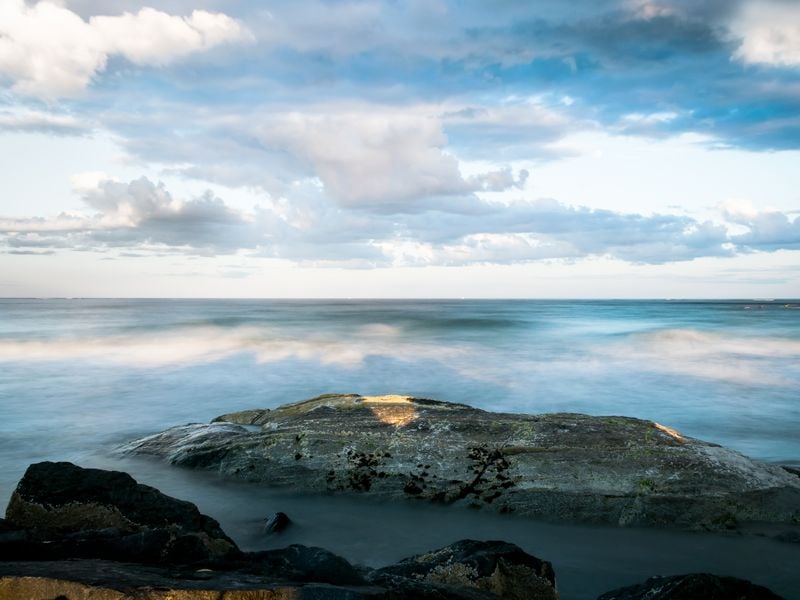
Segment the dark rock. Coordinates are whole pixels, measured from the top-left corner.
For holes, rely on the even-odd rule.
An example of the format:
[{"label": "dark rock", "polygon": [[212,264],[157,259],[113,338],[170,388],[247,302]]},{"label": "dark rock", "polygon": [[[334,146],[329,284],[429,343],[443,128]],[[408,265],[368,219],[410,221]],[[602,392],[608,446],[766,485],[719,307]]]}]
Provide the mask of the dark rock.
[{"label": "dark rock", "polygon": [[[0,562],[0,575],[0,600],[22,598],[92,598],[96,600],[118,600],[134,597],[140,600],[190,600],[198,596],[242,600],[258,598],[295,598],[301,600],[489,600],[499,598],[554,599],[554,578],[550,564],[524,553],[516,546],[500,542],[477,542],[466,540],[428,554],[409,559],[375,573],[365,567],[356,568],[343,558],[321,548],[294,545],[278,550],[241,553],[213,520],[201,514],[194,505],[168,497],[120,472],[83,469],[69,463],[41,463],[30,466],[11,498],[8,520],[0,520]],[[279,512],[271,520],[285,525],[289,517]]]},{"label": "dark rock", "polygon": [[115,600],[194,600],[198,598],[211,598],[229,600],[283,599],[302,600],[374,600],[388,598],[384,589],[368,586],[334,586],[319,583],[293,584],[282,581],[265,580],[263,576],[232,572],[186,570],[178,571],[162,567],[98,560],[69,560],[71,561],[0,562],[0,599],[6,600],[66,598],[70,599]]},{"label": "dark rock", "polygon": [[411,579],[394,575],[384,574],[376,584],[386,591],[386,597],[395,600],[497,600],[498,595],[472,586],[454,585],[418,579]]},{"label": "dark rock", "polygon": [[291,523],[291,519],[283,512],[276,512],[265,519],[265,524],[263,529],[264,533],[269,534],[279,533],[285,530]]},{"label": "dark rock", "polygon": [[28,536],[27,532],[13,525],[4,519],[0,519],[0,545],[5,544],[22,542],[27,540]]},{"label": "dark rock", "polygon": [[462,540],[434,551],[404,559],[396,564],[376,570],[369,578],[373,582],[389,586],[402,584],[402,579],[480,590],[504,598],[523,600],[555,600],[557,596],[554,571],[551,564],[527,553],[514,544],[498,541]]},{"label": "dark rock", "polygon": [[798,477],[800,477],[800,467],[788,466],[784,465],[782,468],[788,472]]},{"label": "dark rock", "polygon": [[221,560],[237,556],[239,552],[235,544],[223,531],[215,520],[201,513],[194,504],[167,496],[155,489],[138,483],[126,473],[82,468],[70,463],[43,462],[30,466],[12,495],[6,513],[7,523],[25,530],[31,538],[28,544],[17,549],[25,555],[31,553],[55,559],[71,557],[91,557],[146,562],[190,563],[200,561]]},{"label": "dark rock", "polygon": [[653,577],[641,584],[610,591],[600,596],[597,600],[759,600],[782,600],[768,589],[745,580],[729,577],[723,577],[704,573],[664,577]]},{"label": "dark rock", "polygon": [[321,582],[336,585],[363,585],[365,581],[361,574],[345,559],[322,548],[299,545],[295,544],[281,549],[247,553],[247,559],[259,573],[275,578],[298,582]]}]

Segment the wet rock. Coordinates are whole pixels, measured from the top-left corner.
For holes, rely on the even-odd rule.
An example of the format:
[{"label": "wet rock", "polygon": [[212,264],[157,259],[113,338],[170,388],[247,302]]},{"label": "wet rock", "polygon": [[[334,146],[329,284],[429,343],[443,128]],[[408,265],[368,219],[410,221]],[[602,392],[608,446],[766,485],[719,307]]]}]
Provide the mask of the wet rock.
[{"label": "wet rock", "polygon": [[[91,598],[95,600],[179,600],[202,597],[224,600],[288,599],[329,600],[391,599],[396,600],[489,600],[499,598],[553,598],[554,578],[550,564],[526,554],[509,543],[464,541],[375,572],[365,567],[356,568],[345,559],[321,548],[292,545],[282,549],[240,553],[214,520],[201,514],[193,504],[165,496],[155,489],[137,483],[125,473],[80,468],[69,463],[42,463],[30,466],[13,495],[6,520],[0,520],[0,600],[24,598]],[[272,521],[289,521],[285,514],[277,513]]]},{"label": "wet rock", "polygon": [[393,588],[368,584],[354,585],[336,585],[318,582],[300,582],[266,577],[262,574],[239,571],[195,570],[178,570],[161,567],[99,560],[72,560],[68,561],[0,562],[0,600],[18,600],[22,598],[58,598],[102,600],[192,600],[199,598],[212,598],[220,600],[468,600],[498,600],[496,595],[473,588],[458,587],[399,578]]},{"label": "wet rock", "polygon": [[295,582],[321,582],[336,585],[363,585],[365,581],[361,574],[345,559],[323,548],[311,547],[296,544],[280,549],[247,553],[247,560],[255,565],[259,573],[269,576]]},{"label": "wet rock", "polygon": [[389,586],[402,586],[402,580],[408,580],[464,588],[471,588],[513,600],[557,600],[555,574],[551,564],[527,553],[514,544],[498,541],[462,540],[442,548],[405,559],[396,564],[377,570],[369,576],[372,582]]},{"label": "wet rock", "polygon": [[27,533],[23,530],[13,525],[4,519],[0,519],[0,544],[5,544],[22,542],[28,539]]},{"label": "wet rock", "polygon": [[786,471],[800,478],[800,467],[791,466],[787,466],[785,465],[781,467]]},{"label": "wet rock", "polygon": [[265,534],[273,534],[283,532],[291,523],[291,519],[284,512],[276,512],[266,518],[263,530]]},{"label": "wet rock", "polygon": [[19,600],[24,598],[114,600],[191,600],[206,598],[221,600],[373,600],[387,598],[385,590],[368,586],[349,587],[315,583],[304,584],[267,580],[263,577],[236,572],[204,571],[177,571],[155,566],[149,566],[100,560],[72,560],[56,562],[0,562],[0,600]]},{"label": "wet rock", "polygon": [[734,451],[688,437],[658,423],[626,417],[601,417],[567,413],[536,415],[491,413],[460,404],[402,396],[369,396],[333,394],[269,410],[258,409],[224,415],[215,423],[180,426],[123,446],[122,453],[154,455],[180,466],[211,469],[233,478],[288,487],[303,493],[357,493],[391,501],[405,499],[468,506],[550,520],[709,529],[728,529],[746,521],[794,522],[800,519],[800,479],[783,468],[754,461]]},{"label": "wet rock", "polygon": [[141,562],[193,563],[198,561],[221,560],[237,556],[239,552],[235,544],[222,530],[215,520],[201,513],[194,504],[166,496],[154,488],[139,484],[126,473],[96,469],[85,469],[70,463],[43,462],[30,466],[12,495],[6,513],[6,520],[10,525],[25,530],[30,540],[16,549],[20,554],[54,558],[79,557],[104,557]]},{"label": "wet rock", "polygon": [[752,583],[748,581],[732,577],[722,577],[704,573],[664,577],[653,577],[641,584],[610,591],[600,596],[598,600],[771,600],[781,600],[780,596],[776,595],[767,588]]}]

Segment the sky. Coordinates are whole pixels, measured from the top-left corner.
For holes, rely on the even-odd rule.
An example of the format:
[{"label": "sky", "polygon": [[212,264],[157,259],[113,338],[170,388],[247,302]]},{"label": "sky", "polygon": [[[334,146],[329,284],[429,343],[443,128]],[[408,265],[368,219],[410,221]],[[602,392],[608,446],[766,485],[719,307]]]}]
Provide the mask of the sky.
[{"label": "sky", "polygon": [[800,298],[800,0],[408,0],[296,0],[288,3],[247,0],[0,0],[0,297],[432,297],[623,298]]}]

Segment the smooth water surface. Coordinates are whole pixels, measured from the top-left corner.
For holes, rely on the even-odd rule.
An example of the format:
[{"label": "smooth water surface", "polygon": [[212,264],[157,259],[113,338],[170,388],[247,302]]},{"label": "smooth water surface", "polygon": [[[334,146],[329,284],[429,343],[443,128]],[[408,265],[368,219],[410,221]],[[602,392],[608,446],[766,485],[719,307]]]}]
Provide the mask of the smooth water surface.
[{"label": "smooth water surface", "polygon": [[[87,466],[113,467],[118,462],[109,453],[120,442],[178,424],[207,421],[219,414],[254,407],[271,407],[329,392],[400,393],[466,403],[489,410],[536,413],[558,411],[637,416],[658,421],[689,435],[729,446],[761,460],[800,465],[800,307],[797,301],[493,301],[56,300],[0,300],[0,511],[28,463],[44,460],[69,460]],[[215,504],[213,489],[202,477],[186,474],[189,498],[232,527],[239,527],[226,511],[230,498]],[[336,549],[352,559],[363,560],[362,544],[379,547],[375,524],[355,519],[353,535]],[[324,545],[322,521],[337,511],[307,510],[314,516],[294,541]],[[147,482],[166,481],[155,464],[137,463],[135,476]],[[422,550],[409,541],[395,550]]]}]

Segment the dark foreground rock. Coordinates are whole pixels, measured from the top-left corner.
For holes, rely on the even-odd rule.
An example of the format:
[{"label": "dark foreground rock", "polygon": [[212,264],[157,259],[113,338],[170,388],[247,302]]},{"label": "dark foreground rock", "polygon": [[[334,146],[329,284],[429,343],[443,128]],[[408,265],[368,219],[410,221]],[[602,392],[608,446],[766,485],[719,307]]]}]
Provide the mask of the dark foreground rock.
[{"label": "dark foreground rock", "polygon": [[266,579],[260,576],[234,571],[189,571],[179,572],[161,567],[101,560],[72,560],[68,561],[0,562],[0,600],[42,599],[93,600],[375,600],[387,598],[386,590],[369,586],[342,587],[319,583],[291,583]]},{"label": "dark foreground rock", "polygon": [[215,520],[201,513],[194,504],[167,496],[154,488],[138,483],[127,473],[94,469],[86,469],[67,462],[44,462],[30,466],[10,498],[6,513],[7,524],[25,532],[25,538],[0,546],[0,557],[7,558],[9,553],[18,558],[108,558],[158,563],[189,563],[232,559],[241,554],[235,544],[224,532]]},{"label": "dark foreground rock", "polygon": [[501,541],[462,540],[441,549],[405,559],[398,563],[375,571],[369,577],[370,581],[380,584],[386,584],[401,579],[419,580],[424,582],[472,588],[489,592],[503,598],[514,600],[526,600],[532,598],[547,600],[557,600],[555,574],[551,564],[526,553],[516,545]]},{"label": "dark foreground rock", "polygon": [[[271,410],[259,409],[223,415],[210,424],[184,425],[131,443],[120,449],[125,453],[156,456],[183,467],[215,470],[226,476],[310,493],[351,492],[390,500],[411,499],[484,508],[549,520],[697,528],[730,528],[743,521],[800,522],[800,478],[782,468],[767,465],[720,446],[690,438],[658,423],[626,417],[596,417],[578,414],[519,415],[487,412],[463,405],[402,396],[328,395]],[[239,425],[260,426],[257,431]]]},{"label": "dark foreground rock", "polygon": [[781,598],[766,588],[741,579],[730,577],[722,577],[704,573],[664,577],[654,577],[641,584],[615,590],[601,595],[597,600],[759,600],[781,600]]},{"label": "dark foreground rock", "polygon": [[282,549],[242,553],[214,520],[198,511],[193,504],[166,496],[154,488],[139,484],[125,473],[81,468],[71,463],[47,463],[31,465],[15,490],[4,520],[0,520],[0,600],[67,598],[71,600],[179,600],[198,597],[219,600],[300,599],[323,600],[389,599],[488,600],[500,598],[555,599],[555,578],[551,565],[507,543],[463,541],[378,571],[355,567],[346,560],[322,548],[292,545]]}]

